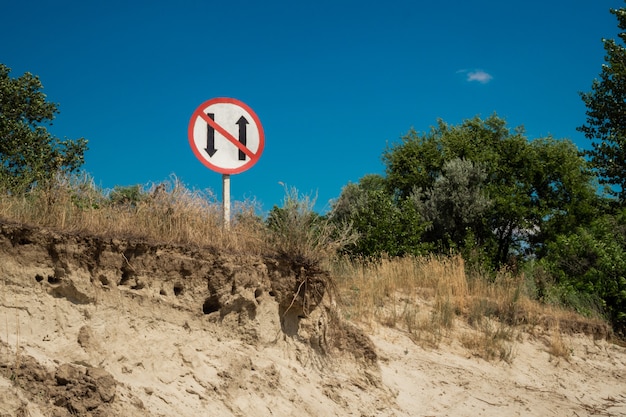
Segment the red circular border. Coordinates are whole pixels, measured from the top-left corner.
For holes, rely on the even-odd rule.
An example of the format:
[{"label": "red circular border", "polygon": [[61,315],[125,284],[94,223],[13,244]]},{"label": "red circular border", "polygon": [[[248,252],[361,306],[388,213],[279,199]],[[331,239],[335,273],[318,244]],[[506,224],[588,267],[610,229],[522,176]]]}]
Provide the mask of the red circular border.
[{"label": "red circular border", "polygon": [[[223,97],[208,100],[201,104],[193,113],[190,120],[188,128],[188,139],[195,156],[208,168],[214,171],[224,174],[235,174],[240,173],[252,167],[259,159],[264,149],[264,131],[259,119],[255,112],[246,104],[236,99]],[[237,168],[223,168],[209,162],[202,153],[196,146],[193,134],[195,124],[198,117],[202,117],[199,114],[205,111],[206,108],[214,104],[224,104],[222,103],[232,104],[240,107],[249,113],[258,129],[259,137],[259,146],[254,157],[250,157],[250,161]]]}]

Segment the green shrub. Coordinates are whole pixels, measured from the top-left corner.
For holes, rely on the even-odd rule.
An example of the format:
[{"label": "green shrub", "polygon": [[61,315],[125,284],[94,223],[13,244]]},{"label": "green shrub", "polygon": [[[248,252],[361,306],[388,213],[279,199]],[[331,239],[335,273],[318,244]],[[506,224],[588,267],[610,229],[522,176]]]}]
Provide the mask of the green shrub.
[{"label": "green shrub", "polygon": [[589,227],[581,227],[568,235],[562,235],[547,246],[547,255],[540,263],[553,277],[554,285],[546,295],[574,308],[580,312],[588,314],[594,310],[603,312],[611,322],[618,333],[626,334],[626,209],[617,215],[606,215],[593,221]]},{"label": "green shrub", "polygon": [[425,253],[431,247],[423,243],[422,236],[428,224],[419,213],[419,208],[412,199],[399,200],[395,198],[386,191],[381,177],[370,175],[361,179],[358,184],[348,184],[342,191],[341,195],[334,205],[330,218],[332,222],[338,225],[349,223],[358,234],[358,239],[345,247],[345,252],[353,256],[377,257],[384,254],[390,256],[417,255]]},{"label": "green shrub", "polygon": [[111,204],[115,206],[119,206],[136,207],[138,203],[139,203],[147,197],[147,193],[144,192],[141,186],[138,183],[137,185],[125,186],[115,186],[109,194],[109,200]]}]

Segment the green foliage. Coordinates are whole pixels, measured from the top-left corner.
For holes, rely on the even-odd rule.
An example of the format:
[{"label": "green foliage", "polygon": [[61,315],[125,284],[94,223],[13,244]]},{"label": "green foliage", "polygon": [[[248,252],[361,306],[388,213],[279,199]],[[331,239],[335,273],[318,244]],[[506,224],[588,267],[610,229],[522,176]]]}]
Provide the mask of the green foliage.
[{"label": "green foliage", "polygon": [[60,140],[50,135],[43,125],[51,123],[58,111],[56,104],[48,102],[45,95],[41,91],[42,85],[38,77],[28,73],[16,78],[10,78],[10,68],[0,63],[0,188],[15,193],[21,193],[30,189],[33,185],[47,182],[60,173],[70,173],[78,169],[84,162],[84,153],[87,148],[87,141],[83,138],[76,140]]},{"label": "green foliage", "polygon": [[430,239],[434,241],[446,241],[460,247],[470,232],[481,229],[484,216],[491,203],[483,191],[483,184],[486,178],[486,172],[482,167],[464,159],[456,158],[444,163],[441,174],[436,178],[432,187],[425,192],[423,196],[418,191],[411,196],[417,205],[422,204],[421,212],[427,221],[433,225]]},{"label": "green foliage", "polygon": [[527,249],[540,256],[546,242],[574,225],[587,222],[592,216],[597,198],[594,191],[591,174],[574,144],[567,140],[556,140],[550,137],[528,141],[521,127],[511,132],[503,119],[494,115],[484,120],[476,117],[454,127],[441,121],[429,132],[421,135],[412,130],[398,143],[387,148],[383,155],[386,171],[385,183],[389,194],[402,199],[412,198],[425,218],[432,221],[432,228],[425,237],[444,252],[463,244],[471,233],[473,245],[483,246],[496,267],[506,262],[512,254],[518,254]]},{"label": "green foliage", "polygon": [[529,202],[529,217],[536,232],[529,236],[528,243],[532,246],[533,252],[540,257],[546,253],[543,249],[545,244],[554,240],[557,235],[567,233],[577,227],[586,225],[600,214],[602,210],[603,199],[598,196],[595,177],[574,144],[568,140],[557,140],[551,137],[530,141],[530,162],[529,176],[531,187],[531,192]]},{"label": "green foliage", "polygon": [[95,185],[93,178],[89,175],[81,172],[77,174],[63,175],[58,177],[55,182],[55,188],[70,193],[70,200],[77,209],[83,210],[98,209],[106,204],[106,198],[103,194],[101,189]]},{"label": "green foliage", "polygon": [[388,194],[384,187],[384,182],[381,176],[369,175],[362,178],[358,184],[348,184],[343,190],[333,209],[330,219],[336,224],[344,224],[349,223],[359,236],[358,240],[345,248],[346,252],[352,255],[373,256],[384,254],[392,256],[401,256],[407,254],[417,255],[426,251],[427,247],[422,241],[421,237],[427,225],[422,219],[415,204],[408,199],[398,201]]},{"label": "green foliage", "polygon": [[109,200],[111,204],[119,206],[136,207],[138,203],[139,203],[147,197],[147,193],[143,191],[141,186],[137,184],[138,185],[124,186],[115,186],[109,195]]},{"label": "green foliage", "polygon": [[[590,92],[580,94],[587,108],[587,123],[577,129],[592,141],[592,150],[587,153],[598,172],[601,183],[616,187],[612,189],[612,194],[616,195],[623,204],[626,199],[626,125],[623,118],[626,113],[626,32],[620,32],[618,41],[611,39],[604,39],[605,59],[599,79],[593,80]],[[626,30],[626,8],[609,10],[617,17],[619,30]]]},{"label": "green foliage", "polygon": [[551,293],[564,302],[582,312],[593,310],[595,301],[599,300],[600,308],[611,321],[617,331],[626,334],[626,209],[617,215],[605,215],[593,221],[589,226],[576,228],[572,233],[561,235],[553,242],[548,245],[548,255],[541,261],[541,265],[553,276],[556,282],[556,289]]}]

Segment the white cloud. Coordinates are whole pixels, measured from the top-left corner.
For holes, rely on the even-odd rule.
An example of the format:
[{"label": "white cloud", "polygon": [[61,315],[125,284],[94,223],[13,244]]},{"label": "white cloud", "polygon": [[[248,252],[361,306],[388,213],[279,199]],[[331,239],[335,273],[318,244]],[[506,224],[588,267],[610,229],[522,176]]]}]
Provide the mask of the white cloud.
[{"label": "white cloud", "polygon": [[486,72],[482,70],[475,70],[467,73],[467,81],[469,82],[476,81],[485,84],[489,82],[493,79],[493,76]]}]

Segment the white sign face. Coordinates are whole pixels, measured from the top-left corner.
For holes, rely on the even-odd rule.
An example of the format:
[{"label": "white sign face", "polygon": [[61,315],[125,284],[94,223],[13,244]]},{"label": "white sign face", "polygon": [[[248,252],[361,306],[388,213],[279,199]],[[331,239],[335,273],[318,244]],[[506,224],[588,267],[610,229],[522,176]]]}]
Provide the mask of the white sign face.
[{"label": "white sign face", "polygon": [[188,138],[192,149],[197,158],[206,166],[215,171],[225,174],[236,174],[248,169],[257,162],[263,152],[264,144],[264,132],[257,115],[245,104],[237,100],[229,98],[217,98],[208,101],[199,106],[194,112],[189,123],[188,132]]}]

